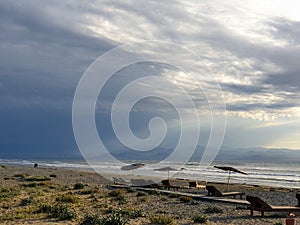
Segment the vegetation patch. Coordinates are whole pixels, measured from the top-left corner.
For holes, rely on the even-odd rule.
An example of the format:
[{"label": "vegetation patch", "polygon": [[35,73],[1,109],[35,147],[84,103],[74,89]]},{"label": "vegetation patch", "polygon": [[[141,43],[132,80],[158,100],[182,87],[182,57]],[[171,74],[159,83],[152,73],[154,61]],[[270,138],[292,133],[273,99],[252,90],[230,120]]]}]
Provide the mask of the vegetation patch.
[{"label": "vegetation patch", "polygon": [[80,224],[83,225],[101,225],[103,224],[103,220],[102,219],[99,215],[94,214],[92,215],[86,215],[82,223]]},{"label": "vegetation patch", "polygon": [[113,190],[107,194],[111,197],[116,197],[123,196],[125,192],[123,191],[125,190],[117,189],[115,190]]},{"label": "vegetation patch", "polygon": [[34,201],[33,197],[29,197],[29,198],[22,199],[20,205],[21,206],[26,206],[32,204]]},{"label": "vegetation patch", "polygon": [[64,194],[66,195],[61,195],[56,198],[56,201],[60,202],[69,203],[78,203],[79,201],[79,197],[73,194]]},{"label": "vegetation patch", "polygon": [[217,206],[210,206],[205,209],[205,213],[223,213],[223,212],[222,208],[221,208]]},{"label": "vegetation patch", "polygon": [[192,198],[189,196],[180,196],[179,199],[180,201],[185,203],[192,202]]},{"label": "vegetation patch", "polygon": [[193,222],[196,223],[202,223],[203,224],[208,222],[208,218],[205,216],[201,215],[197,215],[193,217]]},{"label": "vegetation patch", "polygon": [[149,217],[151,223],[153,224],[164,225],[170,225],[174,224],[174,222],[173,218],[167,215],[152,215],[151,217],[150,215],[150,219]]},{"label": "vegetation patch", "polygon": [[35,181],[47,181],[51,180],[51,178],[46,176],[23,176],[22,178],[23,180],[32,182]]},{"label": "vegetation patch", "polygon": [[77,214],[74,209],[67,205],[62,204],[64,205],[57,204],[53,206],[46,204],[45,204],[39,207],[38,213],[47,213],[50,217],[57,218],[61,220],[66,220],[73,219],[77,217]]},{"label": "vegetation patch", "polygon": [[144,192],[139,191],[141,192],[137,192],[136,196],[138,197],[145,196],[148,194]]},{"label": "vegetation patch", "polygon": [[74,190],[83,189],[84,189],[85,185],[84,184],[79,182],[80,183],[75,183],[74,186]]},{"label": "vegetation patch", "polygon": [[24,183],[20,185],[23,187],[25,187],[32,188],[40,186],[45,186],[49,184],[45,182],[31,182],[29,183]]}]

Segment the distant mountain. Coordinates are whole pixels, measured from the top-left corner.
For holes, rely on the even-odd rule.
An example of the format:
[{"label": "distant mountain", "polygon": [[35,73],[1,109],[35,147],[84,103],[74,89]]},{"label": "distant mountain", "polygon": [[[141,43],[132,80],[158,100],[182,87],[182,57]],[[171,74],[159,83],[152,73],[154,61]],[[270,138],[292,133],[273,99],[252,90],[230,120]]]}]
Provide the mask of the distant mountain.
[{"label": "distant mountain", "polygon": [[228,160],[237,161],[241,160],[258,161],[290,161],[295,162],[300,161],[300,150],[295,150],[280,148],[281,149],[267,148],[258,147],[246,148],[235,148],[223,147],[220,151],[216,159],[217,160],[223,160],[227,161]]},{"label": "distant mountain", "polygon": [[[300,150],[282,149],[264,148],[260,147],[244,148],[240,148],[222,147],[219,152],[215,160],[226,161],[283,161],[300,162]],[[161,160],[167,157],[172,153],[173,149],[163,148],[158,148],[154,151],[148,151],[146,159],[149,160]],[[145,154],[135,154],[134,151],[128,151],[118,150],[113,154],[118,158],[124,160],[145,160]],[[191,161],[196,162],[201,160],[205,147],[203,146],[198,146],[190,160]]]},{"label": "distant mountain", "polygon": [[[278,149],[257,147],[247,148],[240,148],[222,147],[216,156],[215,160],[222,161],[256,161],[260,162],[264,161],[268,162],[272,161],[285,162],[300,162],[300,150],[282,149],[284,148]],[[153,150],[147,152],[143,152],[135,151],[125,148],[120,149],[114,148],[110,153],[116,158],[123,161],[128,160],[145,160],[160,161],[165,159],[172,153],[173,149],[169,148],[157,148]],[[45,159],[52,160],[71,159],[83,159],[78,149],[74,149],[76,150],[60,151],[58,154],[58,151],[49,151],[49,154],[33,152],[23,151],[18,154],[9,153],[9,151],[1,151],[0,158],[7,158],[30,159]],[[199,162],[201,159],[206,146],[198,146],[194,152],[190,160],[192,162]]]}]

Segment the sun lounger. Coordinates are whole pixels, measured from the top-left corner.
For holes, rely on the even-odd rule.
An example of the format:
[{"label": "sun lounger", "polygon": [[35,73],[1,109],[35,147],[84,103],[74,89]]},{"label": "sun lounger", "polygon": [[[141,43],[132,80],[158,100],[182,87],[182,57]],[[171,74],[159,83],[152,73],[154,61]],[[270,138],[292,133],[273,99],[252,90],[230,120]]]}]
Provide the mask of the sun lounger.
[{"label": "sun lounger", "polygon": [[144,179],[132,179],[130,180],[132,184],[132,186],[137,187],[143,187],[148,185],[148,182]]},{"label": "sun lounger", "polygon": [[169,189],[167,190],[174,189],[178,191],[180,189],[189,189],[190,187],[189,183],[187,181],[181,180],[173,180],[167,179],[169,180],[162,180],[163,187]]},{"label": "sun lounger", "polygon": [[132,184],[130,182],[123,180],[125,179],[114,177],[112,177],[115,184],[122,185],[127,185]]},{"label": "sun lounger", "polygon": [[242,196],[246,194],[243,192],[222,192],[218,190],[218,189],[213,186],[206,186],[206,188],[208,192],[208,196],[220,197],[224,197],[233,196],[235,198],[236,196],[240,196],[240,199],[242,199]]},{"label": "sun lounger", "polygon": [[298,204],[295,206],[300,207],[300,193],[296,193],[296,197],[298,201]]},{"label": "sun lounger", "polygon": [[207,186],[198,183],[198,181],[189,181],[189,187],[192,188],[201,189],[205,189],[206,187]]},{"label": "sun lounger", "polygon": [[160,188],[160,186],[155,182],[151,180],[139,179],[131,179],[132,186],[134,187],[138,187],[153,188]]},{"label": "sun lounger", "polygon": [[264,216],[264,212],[290,212],[288,213],[296,212],[300,212],[300,207],[288,206],[273,206],[268,204],[261,199],[257,197],[250,196],[246,196],[246,200],[250,202],[251,206],[249,207],[250,211],[250,215],[253,216],[253,211],[257,211],[261,212],[261,216]]}]

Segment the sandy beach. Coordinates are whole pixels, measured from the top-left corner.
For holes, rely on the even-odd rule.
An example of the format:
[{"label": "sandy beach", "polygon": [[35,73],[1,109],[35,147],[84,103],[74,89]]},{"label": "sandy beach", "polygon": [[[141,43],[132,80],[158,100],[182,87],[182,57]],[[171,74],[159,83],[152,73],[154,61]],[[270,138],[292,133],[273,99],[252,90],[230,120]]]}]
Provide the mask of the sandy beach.
[{"label": "sandy beach", "polygon": [[[98,221],[108,220],[113,216],[119,217],[124,223],[137,225],[142,224],[154,224],[155,218],[165,219],[164,224],[193,224],[196,216],[208,219],[206,224],[276,224],[283,223],[288,213],[266,213],[266,217],[261,217],[257,211],[252,217],[244,205],[196,200],[181,197],[175,194],[164,194],[153,191],[148,192],[134,189],[112,189],[107,186],[114,183],[93,172],[52,168],[38,168],[19,166],[1,165],[0,170],[0,224],[102,224]],[[294,206],[298,203],[295,197],[296,189],[278,188],[262,186],[230,184],[229,191],[242,191],[249,195],[260,197],[268,203],[274,205],[287,205]],[[227,189],[226,185],[219,183],[212,184],[223,191]],[[205,194],[205,190],[198,193]]]}]

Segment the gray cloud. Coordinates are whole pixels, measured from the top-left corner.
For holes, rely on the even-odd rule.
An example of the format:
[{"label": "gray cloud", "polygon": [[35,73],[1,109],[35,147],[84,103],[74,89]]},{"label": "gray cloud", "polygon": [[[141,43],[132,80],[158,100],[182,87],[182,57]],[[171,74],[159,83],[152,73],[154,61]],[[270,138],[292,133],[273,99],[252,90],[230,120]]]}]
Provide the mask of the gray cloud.
[{"label": "gray cloud", "polygon": [[[7,116],[12,108],[34,116],[24,116],[23,119],[30,118],[34,124],[37,117],[47,119],[42,110],[53,109],[51,116],[57,113],[57,118],[70,119],[66,125],[71,132],[71,109],[74,92],[79,80],[87,67],[100,55],[120,44],[153,39],[171,41],[190,49],[200,57],[200,62],[212,69],[223,90],[229,111],[245,113],[260,110],[264,113],[280,113],[281,109],[287,115],[291,108],[299,107],[300,69],[299,32],[300,22],[283,17],[279,18],[275,15],[254,14],[249,11],[217,1],[201,3],[190,1],[178,1],[168,2],[150,1],[146,4],[141,1],[92,1],[88,2],[68,1],[16,1],[2,0],[0,4],[0,90],[1,118]],[[190,90],[199,102],[204,101],[196,90]],[[7,126],[15,126],[13,117],[9,117],[10,121],[6,121]],[[137,69],[133,77],[138,76],[139,70]],[[157,70],[163,76],[164,70]],[[34,142],[29,136],[27,142]],[[183,84],[189,87],[189,81]],[[64,115],[59,114],[63,111]]]}]

